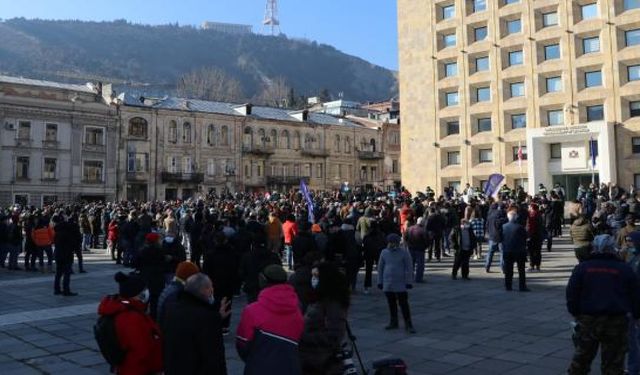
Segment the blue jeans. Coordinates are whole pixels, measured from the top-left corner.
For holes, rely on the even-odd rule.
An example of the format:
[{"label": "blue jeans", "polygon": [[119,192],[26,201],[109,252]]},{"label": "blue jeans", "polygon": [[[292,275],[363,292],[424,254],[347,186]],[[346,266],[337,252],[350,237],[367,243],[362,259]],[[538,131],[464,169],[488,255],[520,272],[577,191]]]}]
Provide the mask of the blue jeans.
[{"label": "blue jeans", "polygon": [[500,266],[502,269],[503,265],[502,249],[502,245],[501,243],[497,243],[491,240],[489,240],[488,245],[488,251],[486,257],[485,264],[485,268],[488,272],[489,271],[492,264],[494,254],[496,251],[500,252]]},{"label": "blue jeans", "polygon": [[285,243],[284,248],[285,256],[287,263],[288,267],[291,268],[293,267],[293,262],[292,245],[286,245]]},{"label": "blue jeans", "polygon": [[629,375],[636,375],[640,374],[640,329],[636,325],[636,321],[630,316],[629,327],[629,336],[628,338],[629,342],[628,349],[627,366],[627,370]]},{"label": "blue jeans", "polygon": [[415,275],[415,283],[419,283],[423,282],[424,277],[425,265],[425,250],[417,250],[411,249],[410,253],[412,258],[413,268]]},{"label": "blue jeans", "polygon": [[82,251],[87,251],[90,249],[92,241],[92,235],[89,233],[85,233],[84,235],[83,233],[82,247]]},{"label": "blue jeans", "polygon": [[443,237],[443,247],[447,254],[448,253],[449,253],[451,248],[450,237],[452,230],[452,228],[447,228],[444,230]]}]

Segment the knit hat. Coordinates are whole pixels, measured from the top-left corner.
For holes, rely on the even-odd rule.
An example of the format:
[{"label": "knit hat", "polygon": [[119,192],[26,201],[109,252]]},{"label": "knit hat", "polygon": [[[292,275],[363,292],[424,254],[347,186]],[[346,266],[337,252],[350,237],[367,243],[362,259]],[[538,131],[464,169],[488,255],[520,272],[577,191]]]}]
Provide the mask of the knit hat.
[{"label": "knit hat", "polygon": [[137,275],[127,275],[122,272],[117,272],[114,277],[115,281],[119,284],[119,295],[124,298],[131,298],[136,296],[140,294],[143,290],[147,288],[145,281]]},{"label": "knit hat", "polygon": [[271,284],[286,283],[288,278],[287,274],[283,267],[279,265],[274,264],[265,267],[262,273],[268,283]]},{"label": "knit hat", "polygon": [[148,233],[145,237],[145,242],[150,243],[154,243],[158,242],[160,238],[160,234],[152,232],[150,233]]},{"label": "knit hat", "polygon": [[597,254],[616,254],[615,242],[612,236],[607,234],[602,234],[604,235],[599,235],[594,238],[592,245],[592,253]]},{"label": "knit hat", "polygon": [[189,261],[184,261],[179,263],[176,269],[175,277],[183,281],[185,281],[191,276],[199,272],[199,267],[195,264]]},{"label": "knit hat", "polygon": [[322,232],[322,230],[319,224],[313,224],[311,228],[312,233],[318,233]]},{"label": "knit hat", "polygon": [[401,238],[398,234],[392,233],[387,236],[386,239],[388,243],[398,244],[401,242]]}]

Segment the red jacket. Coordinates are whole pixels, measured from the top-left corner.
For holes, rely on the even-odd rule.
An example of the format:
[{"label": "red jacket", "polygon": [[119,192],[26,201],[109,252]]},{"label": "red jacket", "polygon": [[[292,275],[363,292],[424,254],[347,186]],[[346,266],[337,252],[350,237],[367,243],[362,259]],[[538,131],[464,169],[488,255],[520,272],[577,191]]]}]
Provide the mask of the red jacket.
[{"label": "red jacket", "polygon": [[54,232],[51,226],[42,227],[37,229],[32,230],[31,237],[36,246],[41,247],[52,246],[54,239]]},{"label": "red jacket", "polygon": [[116,221],[112,221],[109,223],[108,230],[108,240],[114,242],[118,240],[118,236],[119,232],[118,225]]},{"label": "red jacket", "polygon": [[284,239],[284,243],[289,245],[293,243],[294,238],[297,236],[298,232],[298,228],[297,223],[287,220],[283,225]]},{"label": "red jacket", "polygon": [[145,312],[147,306],[136,300],[106,297],[101,302],[98,308],[98,315],[109,315],[118,314],[115,319],[116,330],[121,348],[125,350],[127,354],[123,362],[116,370],[117,375],[144,375],[163,372],[162,349],[162,342],[159,328],[153,320]]}]

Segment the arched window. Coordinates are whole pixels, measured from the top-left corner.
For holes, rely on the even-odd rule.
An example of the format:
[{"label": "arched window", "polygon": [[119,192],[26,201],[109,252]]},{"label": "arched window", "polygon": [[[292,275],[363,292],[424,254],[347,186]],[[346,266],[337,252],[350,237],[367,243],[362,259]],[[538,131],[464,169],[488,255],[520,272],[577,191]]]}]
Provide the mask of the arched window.
[{"label": "arched window", "polygon": [[340,145],[341,139],[339,135],[336,135],[335,138],[334,144],[334,148],[335,152],[340,152]]},{"label": "arched window", "polygon": [[207,128],[207,133],[206,137],[207,143],[208,145],[213,146],[215,143],[215,128],[213,124],[209,124]]},{"label": "arched window", "polygon": [[313,138],[311,135],[307,133],[304,138],[304,149],[312,149],[313,147]]},{"label": "arched window", "polygon": [[183,125],[183,143],[188,144],[190,144],[192,141],[192,128],[190,123],[189,122],[185,122]]},{"label": "arched window", "polygon": [[351,153],[351,142],[350,137],[346,137],[345,139],[345,143],[344,147],[345,153]]},{"label": "arched window", "polygon": [[244,146],[250,147],[253,146],[253,129],[250,127],[246,127],[244,130],[243,142]]},{"label": "arched window", "polygon": [[223,126],[222,125],[220,138],[221,142],[221,145],[224,146],[228,146],[229,144],[229,133],[227,125]]},{"label": "arched window", "polygon": [[265,130],[263,129],[259,129],[258,134],[258,139],[259,145],[264,147],[266,144],[267,139]]},{"label": "arched window", "polygon": [[148,125],[146,119],[139,117],[134,117],[129,122],[129,136],[134,137],[143,138],[147,138]]},{"label": "arched window", "polygon": [[277,131],[274,129],[273,128],[270,132],[269,140],[270,142],[270,146],[276,148],[278,147],[278,142]]},{"label": "arched window", "polygon": [[281,140],[281,147],[285,148],[286,149],[290,149],[291,147],[289,132],[286,130],[284,130],[281,134],[282,139]]},{"label": "arched window", "polygon": [[372,138],[370,141],[371,151],[376,152],[376,143],[375,139]]},{"label": "arched window", "polygon": [[172,143],[176,143],[177,141],[177,125],[176,121],[172,120],[169,122],[168,141]]},{"label": "arched window", "polygon": [[301,135],[299,131],[296,131],[294,137],[294,147],[297,151],[298,150],[301,148]]}]

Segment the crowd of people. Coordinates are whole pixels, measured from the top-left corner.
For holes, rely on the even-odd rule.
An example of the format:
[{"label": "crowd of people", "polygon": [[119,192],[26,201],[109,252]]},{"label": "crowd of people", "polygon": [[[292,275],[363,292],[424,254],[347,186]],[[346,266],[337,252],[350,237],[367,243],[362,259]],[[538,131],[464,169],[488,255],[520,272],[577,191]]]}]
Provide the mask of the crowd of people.
[{"label": "crowd of people", "polygon": [[[122,202],[55,205],[41,209],[15,206],[0,215],[0,266],[20,271],[19,256],[24,253],[24,271],[51,272],[55,263],[54,293],[73,297],[70,282],[75,257],[78,261],[78,272],[84,272],[83,253],[105,248],[115,263],[131,269],[129,274],[120,271],[116,276],[120,292],[101,301],[100,316],[115,316],[120,345],[128,350],[125,358],[114,366],[120,374],[157,373],[227,373],[222,336],[229,334],[232,301],[244,292],[248,303],[241,314],[236,337],[238,352],[246,364],[245,373],[342,374],[351,293],[369,294],[374,285],[385,293],[390,319],[385,329],[399,329],[398,305],[407,333],[416,333],[410,314],[409,290],[425,281],[425,263],[441,262],[442,257],[453,257],[451,279],[471,280],[470,260],[482,261],[485,273],[492,272],[494,257],[499,254],[505,290],[512,290],[514,264],[518,268],[519,290],[527,293],[526,262],[530,272],[541,271],[543,245],[552,252],[554,238],[561,236],[566,211],[569,215],[570,231],[579,263],[591,262],[594,239],[601,234],[610,236],[618,258],[635,259],[630,240],[635,234],[635,222],[640,216],[638,194],[613,185],[579,187],[574,201],[567,201],[565,189],[558,185],[548,191],[542,184],[534,195],[504,186],[493,198],[468,185],[459,193],[448,188],[439,196],[430,188],[412,195],[404,189],[393,193],[355,191],[315,192],[307,199],[297,190],[286,194],[214,194],[182,202]],[[365,274],[360,286],[358,276],[362,268]]]}]

